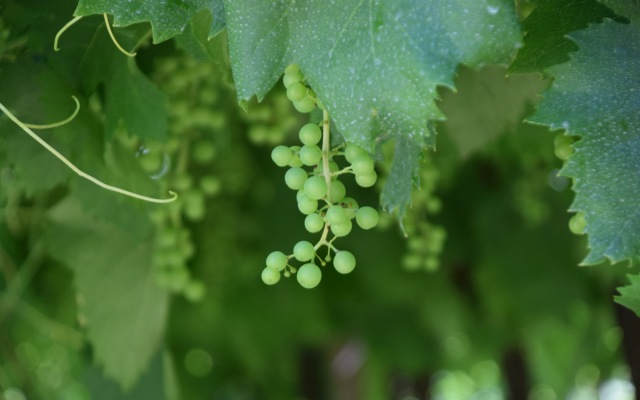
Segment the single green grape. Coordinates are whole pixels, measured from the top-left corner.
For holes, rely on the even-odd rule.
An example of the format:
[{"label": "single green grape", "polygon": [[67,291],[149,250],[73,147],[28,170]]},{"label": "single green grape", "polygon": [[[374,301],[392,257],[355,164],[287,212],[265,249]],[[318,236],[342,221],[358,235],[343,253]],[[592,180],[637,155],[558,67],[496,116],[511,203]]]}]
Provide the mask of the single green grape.
[{"label": "single green grape", "polygon": [[316,233],[320,231],[324,228],[325,221],[319,214],[315,213],[311,213],[306,217],[304,222],[305,228],[308,232],[312,233]]},{"label": "single green grape", "polygon": [[286,93],[288,99],[293,102],[300,101],[307,96],[307,88],[302,83],[298,82],[292,82],[288,87]]},{"label": "single green grape", "polygon": [[580,235],[584,234],[585,230],[587,224],[585,216],[586,216],[584,212],[577,212],[569,221],[569,227],[572,233],[577,234],[575,235]]},{"label": "single green grape", "polygon": [[359,156],[363,155],[367,155],[367,152],[360,147],[356,145],[351,143],[347,143],[344,154],[347,161],[347,162],[352,163]]},{"label": "single green grape", "polygon": [[307,172],[303,169],[299,167],[291,167],[285,174],[285,182],[287,186],[291,189],[296,190],[302,189],[308,177]]},{"label": "single green grape", "polygon": [[299,138],[301,142],[305,145],[317,145],[320,141],[322,137],[322,132],[320,128],[317,124],[312,123],[308,123],[301,128],[299,132]]},{"label": "single green grape", "polygon": [[340,204],[343,208],[345,212],[345,215],[350,219],[354,219],[356,215],[356,213],[358,209],[358,204],[356,200],[352,198],[348,197],[345,197],[340,203]]},{"label": "single green grape", "polygon": [[273,285],[277,283],[280,279],[280,272],[270,268],[265,268],[262,272],[261,277],[262,281],[266,284],[269,285]]},{"label": "single green grape", "polygon": [[198,302],[202,300],[205,294],[206,290],[204,284],[200,281],[192,280],[189,281],[184,289],[184,295],[186,299],[194,303]]},{"label": "single green grape", "polygon": [[297,273],[297,280],[302,287],[309,289],[316,287],[320,283],[322,275],[321,271],[319,267],[312,263],[308,263],[301,266]]},{"label": "single green grape", "polygon": [[294,108],[299,112],[304,113],[308,113],[312,111],[315,107],[316,106],[315,101],[311,98],[307,96],[301,100],[296,102],[293,102]]},{"label": "single green grape", "polygon": [[191,176],[185,173],[182,173],[172,178],[171,183],[172,188],[176,190],[181,192],[185,191],[189,189],[193,186],[193,180]]},{"label": "single green grape", "polygon": [[291,64],[289,65],[288,65],[284,72],[286,74],[291,74],[296,73],[300,71],[299,66],[296,64]]},{"label": "single green grape", "polygon": [[379,215],[377,211],[371,207],[365,206],[366,207],[361,207],[357,210],[356,215],[356,222],[361,228],[366,230],[374,227],[378,224],[379,220]]},{"label": "single green grape", "polygon": [[351,252],[347,251],[340,251],[336,253],[336,254],[333,260],[333,264],[335,269],[340,273],[345,274],[352,272],[356,265],[356,260],[354,256]]},{"label": "single green grape", "polygon": [[330,201],[333,203],[337,203],[344,199],[346,194],[346,189],[344,185],[341,181],[337,180],[335,180],[331,182],[331,197]]},{"label": "single green grape", "polygon": [[374,163],[372,158],[368,154],[364,154],[356,157],[351,164],[352,164],[352,168],[356,176],[361,175],[367,175],[374,171]]},{"label": "single green grape", "polygon": [[164,155],[160,152],[149,152],[138,157],[138,161],[140,165],[144,171],[150,174],[158,172],[162,167],[164,159]]},{"label": "single green grape", "polygon": [[372,169],[371,173],[364,175],[356,175],[355,179],[357,184],[360,186],[365,188],[373,186],[377,180],[377,174],[374,169],[373,171]]},{"label": "single green grape", "polygon": [[[340,169],[338,165],[335,161],[329,161],[329,169],[331,173],[334,173],[339,171]],[[315,174],[320,175],[324,173],[324,168],[323,163],[319,162],[316,166],[313,171]]]},{"label": "single green grape", "polygon": [[334,235],[338,237],[342,237],[348,235],[351,231],[353,226],[351,220],[347,219],[346,219],[341,222],[332,224],[330,226],[331,231]]},{"label": "single green grape", "polygon": [[288,146],[279,145],[272,150],[271,157],[275,164],[280,167],[288,166],[294,156],[292,151]]},{"label": "single green grape", "polygon": [[299,152],[301,148],[300,146],[291,146],[290,148],[291,152],[292,150],[293,156],[289,164],[290,167],[302,167],[303,165],[302,161],[301,161],[299,156]]},{"label": "single green grape", "polygon": [[199,140],[194,144],[192,152],[193,157],[196,162],[200,164],[206,164],[211,162],[215,158],[216,154],[216,150],[215,146],[211,141],[207,140]]},{"label": "single green grape", "polygon": [[298,201],[298,208],[302,214],[308,215],[309,214],[313,213],[317,210],[318,206],[318,201],[310,198],[305,194],[305,195],[301,197]]},{"label": "single green grape", "polygon": [[213,196],[219,193],[221,188],[221,183],[219,179],[213,176],[208,175],[202,177],[199,182],[199,187],[205,194],[209,196]]},{"label": "single green grape", "polygon": [[303,190],[306,195],[310,198],[316,200],[322,199],[326,195],[327,191],[327,186],[324,177],[320,176],[312,176],[305,181]]},{"label": "single green grape", "polygon": [[326,214],[326,218],[330,225],[339,224],[344,222],[348,220],[348,218],[343,207],[340,205],[333,205],[328,208]]},{"label": "single green grape", "polygon": [[306,241],[299,241],[294,247],[293,251],[294,257],[298,260],[303,262],[312,260],[315,255],[315,251],[314,247],[310,242]]},{"label": "single green grape", "polygon": [[266,260],[266,264],[267,268],[274,269],[272,270],[279,271],[284,270],[288,262],[287,256],[283,253],[279,251],[273,251],[267,256]]},{"label": "single green grape", "polygon": [[299,157],[300,155],[300,159],[304,165],[311,166],[317,165],[322,159],[322,150],[316,145],[304,145],[300,150]]},{"label": "single green grape", "polygon": [[283,78],[283,83],[286,88],[290,86],[294,83],[298,83],[302,81],[304,77],[300,71],[295,71],[297,72],[289,73],[285,73],[284,77]]}]

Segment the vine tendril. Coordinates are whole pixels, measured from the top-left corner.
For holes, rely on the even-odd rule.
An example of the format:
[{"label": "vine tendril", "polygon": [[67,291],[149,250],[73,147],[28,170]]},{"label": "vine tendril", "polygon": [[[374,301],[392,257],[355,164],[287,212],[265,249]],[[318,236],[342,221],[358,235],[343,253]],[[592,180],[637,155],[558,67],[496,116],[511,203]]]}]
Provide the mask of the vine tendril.
[{"label": "vine tendril", "polygon": [[122,48],[121,46],[115,37],[112,31],[111,26],[109,22],[107,14],[105,12],[104,17],[106,26],[109,34],[112,40],[115,45],[121,52],[127,56],[132,57],[136,57],[134,56],[138,53],[131,53]]},{"label": "vine tendril", "polygon": [[[107,184],[88,174],[81,170],[65,157],[36,134],[32,131],[28,125],[22,122],[14,115],[0,102],[0,109],[17,125],[32,138],[65,164],[74,172],[81,177],[107,190],[122,194],[134,198],[153,203],[161,203],[159,204],[169,203],[175,201],[178,197],[177,192],[169,191],[171,198],[167,199],[159,199],[141,195]],[[67,124],[77,113],[77,109],[73,116],[62,122]],[[59,127],[62,123],[51,124]],[[78,100],[74,97],[76,104],[79,104]]]},{"label": "vine tendril", "polygon": [[62,121],[54,123],[43,125],[23,123],[26,127],[33,129],[49,129],[54,128],[65,125],[74,119],[77,115],[80,109],[80,104],[78,99],[74,95],[72,97],[76,104],[75,110],[71,116]]},{"label": "vine tendril", "polygon": [[56,35],[54,41],[54,51],[59,51],[60,49],[58,45],[59,39],[64,32],[82,18],[82,16],[77,16],[70,21],[59,30]]}]

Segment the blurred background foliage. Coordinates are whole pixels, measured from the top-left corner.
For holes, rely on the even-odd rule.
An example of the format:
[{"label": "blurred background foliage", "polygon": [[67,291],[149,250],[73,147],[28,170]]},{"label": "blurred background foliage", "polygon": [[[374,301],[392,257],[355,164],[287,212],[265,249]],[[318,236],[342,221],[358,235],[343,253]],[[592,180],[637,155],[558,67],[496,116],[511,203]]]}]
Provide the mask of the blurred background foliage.
[{"label": "blurred background foliage", "polygon": [[[73,111],[72,94],[81,100],[80,114],[69,124],[38,133],[82,168],[116,186],[163,197],[168,188],[180,192],[180,200],[167,206],[146,204],[106,192],[71,175],[70,171],[2,115],[0,122],[0,396],[7,400],[32,399],[372,399],[634,399],[632,341],[638,338],[638,320],[613,304],[614,289],[630,270],[627,266],[577,267],[585,252],[585,239],[569,232],[570,182],[556,174],[562,163],[554,154],[554,132],[520,122],[533,111],[538,95],[550,83],[535,73],[505,78],[506,67],[459,68],[456,93],[442,88],[440,106],[449,120],[437,124],[438,151],[425,153],[420,186],[402,223],[389,215],[375,232],[355,232],[340,242],[358,257],[358,268],[346,277],[329,270],[318,288],[306,291],[291,279],[269,288],[259,280],[266,254],[306,238],[303,221],[280,170],[271,163],[270,151],[276,144],[295,144],[298,129],[308,120],[293,109],[279,85],[262,104],[247,104],[247,113],[237,105],[223,37],[204,49],[196,45],[198,23],[174,41],[141,47],[134,61],[116,52],[99,17],[84,19],[61,38],[61,53],[52,52],[52,39],[73,12],[74,1],[6,1],[0,4],[0,100],[25,122],[46,123],[63,119]],[[129,49],[148,34],[147,25],[117,29],[117,38]],[[377,168],[382,177],[388,170],[394,143],[382,143],[379,150]],[[354,184],[348,189],[360,203],[377,204],[378,190],[362,190]]]}]

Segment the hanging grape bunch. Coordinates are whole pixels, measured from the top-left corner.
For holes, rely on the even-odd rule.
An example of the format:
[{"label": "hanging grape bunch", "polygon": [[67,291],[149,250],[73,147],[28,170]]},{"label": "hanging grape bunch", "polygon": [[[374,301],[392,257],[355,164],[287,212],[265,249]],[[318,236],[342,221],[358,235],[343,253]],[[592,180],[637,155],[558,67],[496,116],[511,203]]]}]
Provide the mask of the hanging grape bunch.
[{"label": "hanging grape bunch", "polygon": [[[366,206],[362,207],[352,198],[346,197],[346,189],[338,177],[348,174],[353,174],[358,185],[365,187],[372,187],[377,179],[372,157],[363,149],[350,143],[343,143],[331,149],[329,113],[317,99],[314,93],[305,83],[304,77],[297,65],[290,65],[285,71],[283,81],[287,91],[287,96],[299,112],[309,113],[318,107],[324,115],[320,124],[308,123],[300,129],[299,136],[302,146],[287,146],[281,145],[274,148],[271,155],[275,164],[280,167],[288,167],[285,177],[285,183],[291,189],[297,191],[298,210],[306,216],[304,224],[307,231],[311,233],[320,233],[320,237],[316,244],[306,241],[299,241],[294,247],[292,253],[288,255],[280,251],[275,251],[269,254],[266,260],[266,267],[262,272],[262,279],[265,284],[272,285],[278,282],[283,274],[287,277],[296,274],[299,285],[309,289],[318,285],[322,275],[322,268],[332,261],[335,269],[342,274],[350,273],[356,267],[356,259],[351,252],[338,249],[334,244],[337,238],[349,235],[353,226],[353,219],[361,229],[370,229],[376,226],[379,220],[378,212],[374,208]],[[341,169],[334,158],[343,156],[350,165]],[[303,264],[298,268],[294,267],[291,263],[294,259]]]}]

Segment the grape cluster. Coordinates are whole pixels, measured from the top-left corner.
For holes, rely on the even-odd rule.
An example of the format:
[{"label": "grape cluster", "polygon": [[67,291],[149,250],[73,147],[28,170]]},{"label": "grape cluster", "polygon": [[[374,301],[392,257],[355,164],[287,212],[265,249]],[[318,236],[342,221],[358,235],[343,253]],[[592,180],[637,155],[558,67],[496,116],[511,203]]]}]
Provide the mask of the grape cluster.
[{"label": "grape cluster", "polygon": [[153,261],[158,284],[193,301],[198,301],[203,297],[205,289],[203,283],[192,277],[188,265],[196,251],[186,222],[200,222],[204,217],[206,199],[218,195],[222,186],[220,180],[209,172],[217,158],[217,150],[212,138],[212,133],[225,127],[225,116],[220,107],[223,97],[219,95],[221,83],[215,66],[201,63],[186,57],[175,56],[163,59],[156,67],[153,78],[168,95],[169,127],[169,138],[163,143],[141,143],[137,138],[123,134],[117,136],[122,144],[135,151],[140,167],[152,178],[161,183],[165,189],[171,188],[181,195],[177,201],[162,207],[154,208],[151,218],[155,226]]},{"label": "grape cluster", "polygon": [[[306,216],[304,224],[307,231],[311,233],[321,233],[321,237],[316,244],[306,241],[300,241],[294,247],[292,253],[288,255],[280,251],[275,251],[269,254],[266,260],[266,267],[262,272],[262,279],[265,284],[272,285],[278,282],[283,274],[287,277],[296,274],[298,282],[305,288],[313,288],[319,284],[322,274],[321,269],[317,264],[323,267],[331,261],[338,272],[344,274],[350,273],[356,267],[356,259],[351,252],[337,249],[333,244],[336,239],[347,235],[352,231],[353,221],[363,229],[371,229],[379,223],[379,214],[373,207],[359,206],[356,200],[346,196],[346,189],[343,183],[338,179],[340,175],[354,174],[357,183],[363,187],[373,186],[377,179],[373,159],[366,151],[354,144],[346,143],[330,148],[330,132],[329,115],[310,88],[304,82],[304,77],[296,64],[286,68],[283,80],[287,90],[287,96],[299,112],[308,113],[319,107],[323,113],[322,129],[317,123],[308,123],[299,130],[300,146],[288,146],[280,145],[274,148],[271,155],[273,162],[280,167],[288,167],[285,177],[285,183],[291,189],[297,191],[298,210]],[[342,155],[350,165],[341,169],[334,158]],[[297,269],[289,263],[293,258],[304,264]],[[322,257],[318,254],[322,246],[327,248],[326,256]]]},{"label": "grape cluster", "polygon": [[[434,194],[440,174],[431,154],[425,154],[420,174],[420,190],[413,191],[411,207],[407,211],[402,223],[402,228],[407,239],[407,251],[402,260],[403,267],[408,270],[425,270],[431,272],[436,271],[440,266],[440,255],[443,249],[447,233],[443,227],[431,222],[429,218],[438,214],[441,208],[441,200]],[[387,216],[382,223],[387,226],[392,224],[394,216]]]}]

